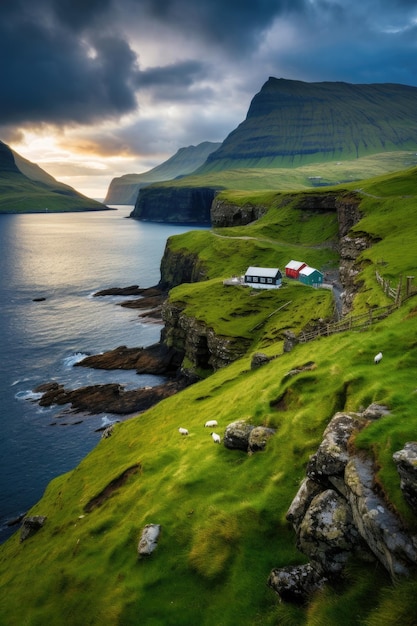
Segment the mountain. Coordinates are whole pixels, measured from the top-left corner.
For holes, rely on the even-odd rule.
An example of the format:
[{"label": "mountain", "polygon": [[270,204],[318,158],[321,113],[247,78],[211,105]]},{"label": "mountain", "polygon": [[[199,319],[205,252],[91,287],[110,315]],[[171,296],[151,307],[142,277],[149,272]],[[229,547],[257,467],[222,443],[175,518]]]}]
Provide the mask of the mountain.
[{"label": "mountain", "polygon": [[106,206],[81,194],[69,186],[59,182],[37,165],[25,159],[0,140],[0,213],[55,212],[64,212],[98,210],[108,210]]},{"label": "mountain", "polygon": [[310,163],[351,160],[374,154],[417,149],[417,88],[398,84],[352,84],[340,82],[328,82],[310,83],[270,77],[252,101],[245,120],[225,139],[220,148],[210,155],[197,173],[204,173],[234,168],[274,168],[279,167],[294,168]]},{"label": "mountain", "polygon": [[129,174],[113,179],[110,184],[105,200],[105,204],[118,204],[135,205],[139,190],[145,186],[155,182],[170,180],[191,173],[206,161],[207,157],[222,144],[219,143],[207,142],[182,148],[178,150],[176,154],[171,157],[166,161],[152,169],[142,174]]},{"label": "mountain", "polygon": [[398,84],[351,84],[339,82],[308,83],[270,77],[252,100],[246,118],[224,141],[219,148],[210,154],[204,164],[191,174],[175,180],[152,184],[139,193],[131,217],[146,221],[189,222],[197,221],[210,223],[213,197],[222,202],[224,190],[249,191],[298,190],[363,180],[386,173],[402,170],[417,165],[417,88]]}]

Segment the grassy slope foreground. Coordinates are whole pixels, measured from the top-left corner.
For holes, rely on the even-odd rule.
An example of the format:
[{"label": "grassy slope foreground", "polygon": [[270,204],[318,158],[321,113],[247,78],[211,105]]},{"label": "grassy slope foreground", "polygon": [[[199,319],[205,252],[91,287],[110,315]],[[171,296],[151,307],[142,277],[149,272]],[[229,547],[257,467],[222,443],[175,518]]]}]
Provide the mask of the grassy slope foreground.
[{"label": "grassy slope foreground", "polygon": [[[112,437],[102,440],[75,470],[55,479],[30,513],[48,516],[45,527],[21,544],[18,532],[0,548],[0,623],[9,626],[67,625],[174,626],[182,625],[251,626],[300,625],[317,626],[389,626],[399,623],[411,626],[417,612],[416,577],[393,584],[379,566],[351,561],[343,585],[329,586],[314,597],[307,608],[280,603],[266,583],[271,568],[305,562],[285,515],[302,479],[308,458],[317,448],[329,419],[338,410],[357,411],[373,402],[387,404],[392,413],[363,430],[356,444],[375,456],[382,488],[409,528],[416,528],[416,521],[402,497],[391,454],[415,438],[417,426],[417,400],[415,374],[417,363],[417,297],[409,298],[394,314],[363,332],[348,332],[299,345],[286,355],[274,337],[283,325],[292,326],[301,315],[299,294],[306,293],[307,307],[313,307],[309,287],[298,288],[292,320],[272,316],[254,339],[250,354],[133,419],[116,426]],[[298,235],[288,213],[274,205],[272,195],[270,212],[252,226],[222,232],[229,240],[211,233],[182,235],[171,240],[174,247],[200,249],[209,281],[195,285],[182,285],[172,291],[172,298],[184,301],[194,315],[214,325],[217,315],[202,302],[212,290],[219,295],[221,281],[247,262],[248,247],[257,253],[259,262],[272,259],[278,250],[281,260],[303,250],[310,264],[335,262],[331,250],[322,244],[331,233],[320,235],[305,222],[304,235]],[[362,288],[354,304],[358,311],[367,305],[389,303],[375,281],[375,268],[395,283],[401,274],[417,276],[416,187],[416,170],[363,183],[362,218],[353,230],[370,233],[378,243],[363,252]],[[213,444],[205,420],[217,418],[221,435],[228,423],[241,418],[278,429],[265,451],[250,455]],[[160,523],[162,528],[158,546],[151,557],[138,559],[136,551],[142,528],[148,523]],[[275,359],[259,369],[250,370],[251,354],[259,347]],[[249,326],[236,326],[223,298],[223,316],[229,332],[250,332]],[[289,378],[286,373],[312,360],[314,368]],[[373,357],[381,349],[385,356],[376,369]],[[178,426],[189,428],[189,437],[180,437]],[[245,296],[229,296],[233,304]],[[253,322],[261,321],[253,306]],[[249,235],[257,240],[236,238]]]}]

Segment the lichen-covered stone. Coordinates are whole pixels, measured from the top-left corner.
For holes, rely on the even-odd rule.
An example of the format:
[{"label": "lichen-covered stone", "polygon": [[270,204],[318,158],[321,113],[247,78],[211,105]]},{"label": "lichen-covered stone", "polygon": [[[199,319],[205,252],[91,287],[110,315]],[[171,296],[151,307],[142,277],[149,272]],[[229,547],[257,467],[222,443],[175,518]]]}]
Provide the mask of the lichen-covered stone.
[{"label": "lichen-covered stone", "polygon": [[400,486],[407,502],[417,515],[417,442],[407,442],[404,446],[404,448],[393,455],[393,459],[396,464],[400,479]]},{"label": "lichen-covered stone", "polygon": [[22,542],[39,531],[45,523],[47,518],[46,516],[34,515],[36,516],[27,516],[23,518],[21,530],[20,541]]},{"label": "lichen-covered stone", "polygon": [[248,423],[244,420],[237,420],[237,421],[230,423],[226,428],[223,439],[225,447],[237,450],[248,451],[249,447],[249,440],[250,434],[254,427],[254,426]]},{"label": "lichen-covered stone", "polygon": [[254,452],[261,451],[265,450],[268,440],[276,433],[275,429],[270,428],[262,426],[256,426],[251,430],[249,434],[248,447],[248,452]]}]

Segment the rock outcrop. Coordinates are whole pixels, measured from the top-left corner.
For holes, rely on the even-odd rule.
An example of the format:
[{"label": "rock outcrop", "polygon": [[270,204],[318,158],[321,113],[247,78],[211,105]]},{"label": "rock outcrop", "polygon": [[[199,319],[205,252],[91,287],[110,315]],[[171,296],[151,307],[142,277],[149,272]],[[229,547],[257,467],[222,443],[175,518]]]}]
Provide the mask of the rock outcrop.
[{"label": "rock outcrop", "polygon": [[181,306],[168,300],[162,306],[162,318],[164,322],[164,328],[161,334],[161,340],[166,345],[184,354],[184,358],[190,363],[189,369],[217,370],[229,364],[244,355],[250,345],[250,341],[240,338],[220,336],[210,327],[191,316],[185,314]]},{"label": "rock outcrop", "polygon": [[23,518],[21,529],[20,542],[22,542],[38,532],[44,525],[47,519],[46,516],[35,515],[33,516],[27,516]]},{"label": "rock outcrop", "polygon": [[255,426],[242,419],[231,423],[227,426],[224,435],[223,442],[225,447],[232,450],[240,450],[252,454],[252,453],[265,450],[269,439],[275,434],[276,430],[265,426]]},{"label": "rock outcrop", "polygon": [[[287,518],[295,530],[297,546],[309,559],[310,564],[272,570],[268,583],[281,598],[305,602],[311,593],[329,580],[334,580],[342,575],[345,564],[352,554],[369,561],[375,560],[382,564],[392,578],[407,575],[417,567],[417,537],[409,533],[376,486],[375,469],[370,458],[355,450],[352,437],[372,419],[382,419],[387,412],[387,408],[379,405],[372,405],[362,413],[337,413],[324,431],[323,439],[317,451],[311,458],[308,464],[305,477],[287,513]],[[408,443],[404,449],[393,456],[398,465],[405,497],[413,504],[417,497],[414,465],[417,461],[417,443]]]},{"label": "rock outcrop", "polygon": [[215,195],[219,189],[206,187],[189,187],[161,185],[156,184],[140,190],[134,209],[130,215],[130,217],[144,221],[171,223],[210,224],[210,210]]},{"label": "rock outcrop", "polygon": [[262,217],[267,211],[266,207],[248,202],[243,205],[237,205],[225,199],[219,197],[215,197],[212,203],[210,217],[211,215],[211,223],[213,227],[220,227],[239,226],[246,225]]}]

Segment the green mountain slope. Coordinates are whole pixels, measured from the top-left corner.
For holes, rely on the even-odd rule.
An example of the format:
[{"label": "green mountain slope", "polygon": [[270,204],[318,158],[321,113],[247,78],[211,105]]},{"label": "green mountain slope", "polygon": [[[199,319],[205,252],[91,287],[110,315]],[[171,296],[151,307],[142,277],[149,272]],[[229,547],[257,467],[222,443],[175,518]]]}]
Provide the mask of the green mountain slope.
[{"label": "green mountain slope", "polygon": [[219,147],[221,143],[204,142],[195,146],[190,146],[182,148],[174,155],[166,161],[152,169],[142,174],[129,174],[113,179],[110,184],[105,200],[105,204],[121,204],[134,205],[140,189],[145,186],[155,182],[169,180],[191,173],[201,165],[213,151]]},{"label": "green mountain slope", "polygon": [[343,161],[383,152],[392,152],[398,150],[417,150],[417,88],[395,84],[352,84],[337,82],[308,83],[283,79],[269,78],[260,91],[252,100],[246,119],[226,138],[219,149],[209,156],[201,172],[216,171],[239,167],[295,167],[309,163],[328,161]]},{"label": "green mountain slope", "polygon": [[[409,530],[416,532],[417,518],[404,499],[392,455],[417,433],[417,400],[415,374],[417,363],[417,294],[409,298],[389,317],[364,329],[326,336],[283,353],[281,330],[306,324],[326,313],[323,302],[331,293],[291,283],[276,292],[276,307],[262,294],[246,295],[238,288],[223,287],[223,280],[255,259],[257,264],[283,263],[294,255],[312,263],[334,262],[337,251],[327,246],[335,237],[334,224],[326,227],[326,216],[313,208],[296,212],[291,202],[298,194],[271,194],[261,200],[269,209],[262,219],[246,227],[189,233],[171,238],[169,246],[179,253],[198,254],[207,280],[173,288],[170,298],[183,304],[191,315],[222,333],[252,339],[247,355],[140,415],[116,426],[111,437],[102,440],[75,470],[55,479],[30,513],[48,517],[40,532],[21,543],[18,532],[0,548],[0,622],[9,626],[55,624],[115,626],[161,625],[237,626],[316,625],[361,626],[413,624],[417,613],[416,574],[392,582],[380,564],[352,558],[342,579],[330,582],[304,606],[281,602],[266,584],[271,568],[306,563],[285,515],[303,479],[307,462],[320,443],[324,429],[336,411],[359,411],[373,402],[389,406],[390,415],[367,425],[354,444],[373,457],[377,471],[378,488]],[[417,169],[413,170],[364,182],[359,193],[348,186],[332,189],[332,193],[359,194],[361,218],[350,231],[352,239],[367,236],[370,244],[357,258],[355,313],[392,302],[376,280],[375,270],[396,286],[401,276],[417,276],[415,212]],[[204,422],[216,418],[220,435],[229,423],[239,419],[277,429],[264,451],[250,455],[214,444]],[[151,522],[162,525],[157,550],[148,558],[136,556],[142,528]],[[266,366],[251,369],[251,355],[260,349],[272,359]],[[372,358],[381,349],[385,357],[377,369]],[[180,425],[189,429],[188,438],[177,433]],[[298,205],[304,206],[310,192],[303,192]],[[283,298],[289,305],[277,312]],[[228,296],[218,296],[226,288]]]},{"label": "green mountain slope", "polygon": [[104,210],[108,208],[103,204],[82,195],[69,186],[57,181],[38,166],[28,161],[13,151],[4,143],[0,141],[0,213],[55,212],[97,210]]}]

